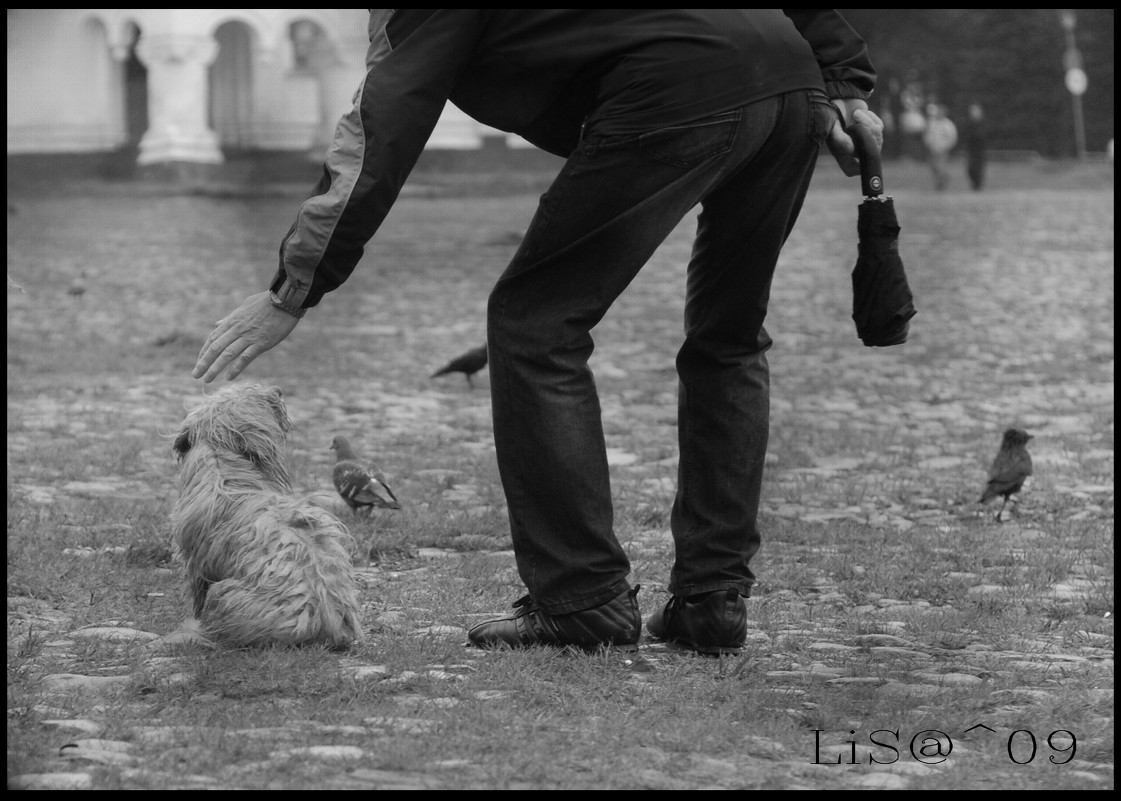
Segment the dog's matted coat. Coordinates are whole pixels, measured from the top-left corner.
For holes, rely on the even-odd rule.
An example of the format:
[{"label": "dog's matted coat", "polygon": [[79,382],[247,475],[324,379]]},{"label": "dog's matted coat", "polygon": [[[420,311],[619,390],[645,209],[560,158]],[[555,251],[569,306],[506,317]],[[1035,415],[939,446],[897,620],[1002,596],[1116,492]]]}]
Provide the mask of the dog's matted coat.
[{"label": "dog's matted coat", "polygon": [[196,627],[207,639],[235,645],[322,644],[342,649],[361,637],[357,589],[350,557],[355,543],[344,524],[328,511],[293,495],[282,447],[292,425],[279,388],[233,384],[214,393],[188,413],[175,438],[173,448],[179,459],[180,495],[170,521],[185,562]]}]

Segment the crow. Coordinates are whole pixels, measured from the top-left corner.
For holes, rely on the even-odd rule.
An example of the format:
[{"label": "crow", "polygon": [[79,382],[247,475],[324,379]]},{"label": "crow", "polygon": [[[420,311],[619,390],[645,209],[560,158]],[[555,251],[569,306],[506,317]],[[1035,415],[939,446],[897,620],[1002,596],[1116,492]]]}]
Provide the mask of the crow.
[{"label": "crow", "polygon": [[472,349],[453,359],[444,366],[432,374],[432,378],[455,372],[460,372],[464,374],[469,385],[473,388],[472,375],[486,366],[488,362],[488,354],[486,343],[480,346]]},{"label": "crow", "polygon": [[1026,443],[1034,436],[1019,428],[1009,428],[1004,432],[1000,448],[989,470],[989,478],[982,495],[978,502],[985,503],[999,495],[1005,499],[995,519],[1000,522],[1005,507],[1011,496],[1020,492],[1027,477],[1032,475],[1033,467],[1031,458],[1026,448]]}]

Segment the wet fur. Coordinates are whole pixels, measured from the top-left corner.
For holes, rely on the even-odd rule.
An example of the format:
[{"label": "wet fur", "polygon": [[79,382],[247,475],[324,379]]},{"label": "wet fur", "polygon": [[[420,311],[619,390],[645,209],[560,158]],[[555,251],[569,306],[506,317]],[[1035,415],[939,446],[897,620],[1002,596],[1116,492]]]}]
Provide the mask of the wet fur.
[{"label": "wet fur", "polygon": [[351,562],[354,541],[344,524],[327,510],[294,496],[282,448],[291,424],[280,389],[238,384],[217,391],[188,413],[175,437],[173,448],[179,460],[180,495],[171,517],[172,531],[184,558],[194,617],[183,629],[196,632],[209,641],[241,646],[276,644],[296,645],[319,644],[342,649],[361,638],[358,593]]}]

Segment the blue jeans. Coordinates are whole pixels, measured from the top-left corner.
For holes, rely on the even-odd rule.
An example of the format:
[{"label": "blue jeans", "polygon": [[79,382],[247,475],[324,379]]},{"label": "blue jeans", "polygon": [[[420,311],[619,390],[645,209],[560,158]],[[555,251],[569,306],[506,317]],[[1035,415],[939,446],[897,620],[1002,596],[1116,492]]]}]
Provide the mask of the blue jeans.
[{"label": "blue jeans", "polygon": [[836,116],[824,95],[801,90],[687,124],[631,136],[600,136],[589,130],[543,197],[518,251],[494,287],[488,302],[488,342],[495,444],[519,573],[531,596],[545,613],[560,614],[599,606],[628,588],[629,561],[614,533],[611,491],[599,400],[588,361],[594,346],[590,332],[669,234],[696,205],[702,206],[685,285],[684,340],[677,355],[679,463],[678,486],[670,520],[676,550],[668,590],[679,596],[735,587],[746,597],[755,579],[748,565],[761,544],[757,520],[769,426],[769,374],[765,353],[772,343],[763,326],[773,272],[781,250],[799,214],[822,143]]}]

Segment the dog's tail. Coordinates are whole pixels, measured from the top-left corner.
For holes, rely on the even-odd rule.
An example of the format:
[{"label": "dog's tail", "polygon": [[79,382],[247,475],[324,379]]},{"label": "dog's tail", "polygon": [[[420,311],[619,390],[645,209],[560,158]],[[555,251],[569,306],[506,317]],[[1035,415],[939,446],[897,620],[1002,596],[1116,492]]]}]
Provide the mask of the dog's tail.
[{"label": "dog's tail", "polygon": [[210,585],[202,617],[207,635],[216,639],[246,645],[281,644],[298,645],[321,644],[344,650],[362,637],[357,588],[347,546],[354,542],[346,530],[332,515],[315,507],[285,510],[284,506],[261,515],[253,524],[253,547],[243,550],[236,573],[247,578],[225,579]]}]

